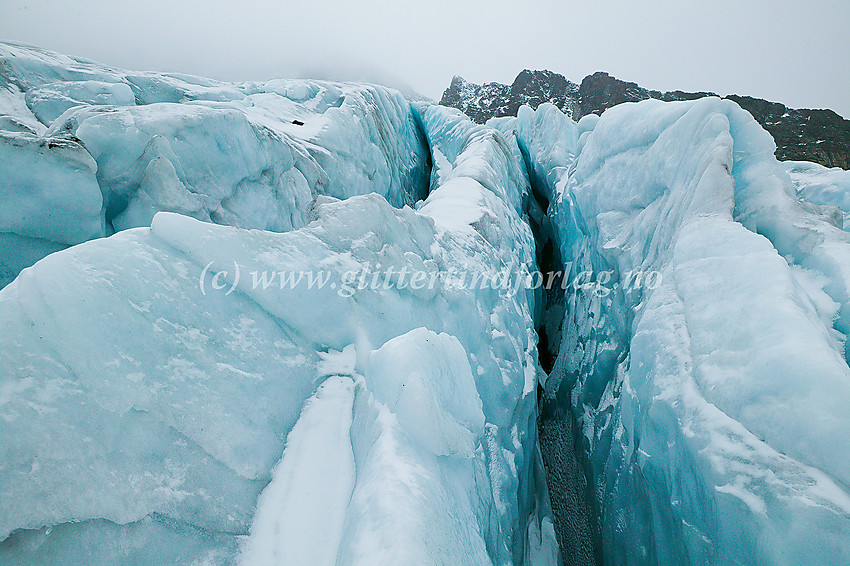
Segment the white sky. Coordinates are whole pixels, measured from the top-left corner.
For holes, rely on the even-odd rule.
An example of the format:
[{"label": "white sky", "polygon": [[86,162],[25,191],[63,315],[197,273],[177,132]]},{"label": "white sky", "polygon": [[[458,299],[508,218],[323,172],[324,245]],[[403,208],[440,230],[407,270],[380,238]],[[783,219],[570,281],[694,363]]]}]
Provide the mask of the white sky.
[{"label": "white sky", "polygon": [[466,0],[400,1],[283,0],[272,6],[270,0],[135,0],[0,0],[0,39],[21,41],[135,70],[176,71],[233,80],[307,76],[381,82],[395,86],[407,86],[437,100],[455,73],[475,82],[510,82],[522,68],[555,70],[575,82],[598,69],[654,89],[710,90],[722,94],[746,94],[782,102],[793,107],[829,107],[850,118],[850,0],[703,0],[582,1],[530,0]]}]

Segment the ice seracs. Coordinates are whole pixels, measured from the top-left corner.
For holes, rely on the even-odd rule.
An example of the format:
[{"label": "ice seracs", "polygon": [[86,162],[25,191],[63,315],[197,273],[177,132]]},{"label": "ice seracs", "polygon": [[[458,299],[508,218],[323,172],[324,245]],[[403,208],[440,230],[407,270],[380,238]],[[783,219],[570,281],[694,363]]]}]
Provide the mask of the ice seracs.
[{"label": "ice seracs", "polygon": [[[604,564],[833,564],[850,562],[850,374],[846,342],[850,326],[850,236],[840,227],[847,212],[845,172],[776,161],[771,137],[734,102],[711,98],[688,102],[623,104],[575,123],[551,104],[478,126],[458,111],[407,99],[384,87],[315,81],[230,84],[185,75],[125,72],[29,47],[1,44],[0,138],[0,269],[8,284],[0,292],[0,560],[5,564],[385,564],[554,565],[572,558],[560,552],[537,438],[538,394],[554,415],[578,424],[578,436],[558,439],[562,448],[579,444],[592,510],[592,542]],[[505,272],[533,271],[549,263],[570,281],[587,276],[590,283],[549,289],[481,285]],[[555,358],[548,377],[538,364],[538,328],[545,328],[545,353]]]},{"label": "ice seracs", "polygon": [[[0,442],[3,557],[24,562],[38,555],[49,564],[101,555],[105,563],[166,561],[251,564],[287,563],[320,550],[319,559],[346,564],[402,563],[517,564],[558,556],[535,439],[537,359],[534,328],[535,294],[450,285],[442,274],[467,270],[491,276],[504,267],[534,262],[534,237],[523,215],[529,187],[515,142],[490,128],[474,125],[456,111],[424,106],[414,111],[428,147],[441,147],[447,169],[432,173],[433,193],[417,209],[393,207],[382,194],[316,199],[308,226],[282,233],[217,225],[174,213],[157,212],[149,228],[130,229],[51,255],[25,271],[0,293],[4,434]],[[403,285],[336,287],[280,284],[279,273],[326,270],[334,283],[378,266],[439,274],[432,286]],[[452,215],[458,198],[477,213],[461,218]],[[452,181],[475,188],[449,201]],[[162,544],[113,545],[115,539],[157,540]],[[234,291],[217,290],[203,277],[216,275]],[[63,544],[99,533],[85,545]],[[274,283],[262,284],[262,274],[275,273]]]},{"label": "ice seracs", "polygon": [[[564,264],[575,273],[586,270],[612,275],[610,293],[569,287],[559,357],[545,387],[552,400],[570,406],[581,428],[604,562],[617,564],[748,563],[791,564],[844,562],[850,555],[850,525],[848,420],[844,408],[850,400],[850,374],[845,357],[848,252],[850,241],[827,209],[797,200],[794,185],[775,158],[773,141],[748,114],[729,101],[705,100],[668,104],[652,101],[615,107],[588,124],[573,125],[551,107],[524,113],[500,127],[515,130],[532,163],[551,163],[547,175],[534,176],[552,202],[548,212]],[[565,150],[547,140],[552,130],[538,124],[545,119],[556,129],[574,129],[577,142]],[[630,275],[657,271],[657,284],[629,285]]]},{"label": "ice seracs", "polygon": [[829,206],[837,208],[832,216],[836,219],[841,219],[841,225],[846,231],[850,226],[848,222],[848,216],[850,209],[850,172],[839,168],[828,168],[816,163],[794,161],[782,162],[782,164],[791,178],[798,196],[803,200],[812,204]]},{"label": "ice seracs", "polygon": [[0,245],[9,250],[0,264],[0,284],[7,284],[22,269],[62,246],[149,224],[157,211],[170,211],[221,224],[280,231],[303,227],[309,220],[311,203],[318,194],[340,198],[369,193],[380,193],[396,206],[411,204],[426,196],[429,154],[409,103],[396,91],[378,86],[302,80],[233,84],[177,74],[131,73],[23,45],[4,43],[0,47],[4,73],[0,88],[0,141],[5,175],[0,188],[6,213],[0,221]]},{"label": "ice seracs", "polygon": [[51,253],[90,239],[104,236],[106,232],[101,212],[103,199],[96,177],[97,164],[78,141],[61,138],[44,137],[25,131],[0,131],[0,167],[3,171],[3,180],[0,184],[0,286],[8,283],[24,268]]}]

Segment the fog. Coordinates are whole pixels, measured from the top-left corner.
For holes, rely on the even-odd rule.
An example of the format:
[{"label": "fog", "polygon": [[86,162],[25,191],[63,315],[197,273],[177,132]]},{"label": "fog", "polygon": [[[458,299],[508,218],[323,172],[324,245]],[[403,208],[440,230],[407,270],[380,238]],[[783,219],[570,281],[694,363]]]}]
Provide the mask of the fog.
[{"label": "fog", "polygon": [[710,90],[722,94],[747,94],[782,102],[794,107],[828,107],[850,117],[850,3],[845,0],[797,2],[774,0],[560,2],[552,0],[480,0],[416,2],[368,0],[360,3],[319,0],[308,2],[281,2],[273,6],[257,0],[163,1],[122,3],[99,0],[44,1],[0,0],[0,39],[25,42],[117,66],[139,70],[177,71],[233,80],[307,76],[379,82],[438,99],[455,73],[475,82],[510,82],[522,68],[554,70],[575,81],[599,69],[654,89]]}]

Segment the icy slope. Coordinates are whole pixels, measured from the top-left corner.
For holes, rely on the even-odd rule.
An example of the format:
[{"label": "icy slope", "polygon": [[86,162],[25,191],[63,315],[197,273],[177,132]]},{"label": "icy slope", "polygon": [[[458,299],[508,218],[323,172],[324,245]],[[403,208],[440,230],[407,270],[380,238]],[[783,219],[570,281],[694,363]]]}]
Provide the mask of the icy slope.
[{"label": "icy slope", "polygon": [[[311,81],[230,84],[179,75],[126,72],[32,48],[3,44],[0,48],[0,268],[5,279],[50,253],[0,291],[0,561],[4,564],[363,564],[538,565],[588,563],[591,552],[559,555],[555,536],[594,531],[596,552],[605,564],[841,564],[850,562],[850,377],[846,339],[850,329],[850,236],[843,229],[846,178],[808,163],[777,163],[771,137],[734,103],[713,98],[671,104],[654,101],[623,105],[574,123],[551,104],[476,126],[457,111],[409,102],[382,87]],[[548,465],[564,464],[575,440],[589,483],[593,517],[561,517],[556,535],[539,449],[537,396],[541,386],[551,434]],[[551,266],[566,271],[562,290],[505,286],[502,277]],[[580,512],[583,477],[566,477]],[[553,368],[547,377],[538,365],[538,339]]]},{"label": "icy slope", "polygon": [[[314,208],[315,222],[283,234],[214,225],[171,213],[158,213],[151,227],[129,230],[48,256],[0,292],[0,402],[3,432],[0,441],[0,555],[4,564],[152,563],[293,564],[310,555],[312,564],[556,564],[557,553],[536,444],[536,338],[533,323],[536,295],[454,284],[446,273],[466,271],[493,277],[505,266],[534,263],[534,240],[522,211],[530,188],[514,141],[445,109],[422,107],[419,120],[440,163],[432,175],[433,192],[418,210],[394,208],[376,193],[340,201],[323,197]],[[281,283],[282,273],[328,273],[325,286]],[[415,284],[400,271],[434,279],[434,286]],[[350,274],[367,276],[362,286]]]},{"label": "icy slope", "polygon": [[0,43],[0,166],[5,173],[0,183],[0,200],[5,211],[0,219],[0,286],[11,280],[20,270],[54,250],[131,227],[148,226],[156,211],[170,211],[221,224],[278,231],[300,228],[307,223],[310,204],[318,194],[341,198],[375,192],[396,206],[413,203],[426,195],[429,154],[409,104],[398,92],[378,86],[311,81],[274,80],[263,83],[228,84],[184,75],[128,72],[26,46]]},{"label": "icy slope", "polygon": [[837,168],[828,168],[815,163],[796,161],[789,161],[782,163],[793,182],[798,195],[801,199],[814,204],[833,206],[839,208],[834,217],[841,219],[844,230],[850,229],[850,189],[850,171]]},{"label": "icy slope", "polygon": [[515,121],[502,121],[500,128],[516,131],[533,164],[549,164],[534,177],[551,200],[549,215],[569,280],[591,271],[597,285],[569,286],[558,360],[547,382],[547,395],[571,409],[582,430],[586,467],[591,478],[603,561],[612,564],[835,564],[850,561],[850,435],[850,374],[845,357],[850,269],[850,238],[835,225],[834,210],[795,200],[794,184],[773,156],[774,142],[747,113],[728,101],[705,99],[695,102],[626,104],[575,125],[552,108],[521,112]]}]

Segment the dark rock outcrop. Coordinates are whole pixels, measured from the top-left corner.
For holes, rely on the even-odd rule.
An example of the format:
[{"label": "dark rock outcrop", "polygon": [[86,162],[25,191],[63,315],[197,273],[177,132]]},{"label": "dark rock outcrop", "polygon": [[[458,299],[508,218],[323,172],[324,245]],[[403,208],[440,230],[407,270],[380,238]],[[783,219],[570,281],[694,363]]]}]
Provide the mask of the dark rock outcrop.
[{"label": "dark rock outcrop", "polygon": [[[576,120],[587,114],[600,114],[612,106],[626,102],[634,102],[651,98],[667,101],[689,100],[716,95],[710,92],[659,91],[646,89],[633,82],[622,81],[603,72],[598,72],[584,78],[579,85],[554,72],[523,70],[510,85],[491,83],[479,85],[465,81],[462,77],[455,76],[449,88],[443,93],[441,104],[460,109],[476,122],[482,123],[493,117],[514,116],[520,106],[526,104],[535,109],[544,102],[552,103]],[[754,117],[775,139],[777,146],[776,157],[781,160],[802,160],[815,162],[830,167],[850,168],[850,122],[831,110],[790,109],[782,104],[745,96],[730,95],[729,98],[751,113]]]},{"label": "dark rock outcrop", "polygon": [[[510,86],[498,83],[488,83],[479,85],[465,81],[461,76],[455,76],[452,81],[450,87],[445,91],[441,100],[442,105],[460,109],[476,123],[483,123],[492,117],[505,116],[509,115],[508,106],[512,97]],[[521,103],[517,103],[518,108]]]},{"label": "dark rock outcrop", "polygon": [[745,96],[730,95],[729,98],[751,113],[756,120],[772,135],[777,145],[777,158],[781,160],[806,161],[816,162],[828,167],[839,167],[850,170],[850,122],[831,110],[791,109],[782,104]]}]

